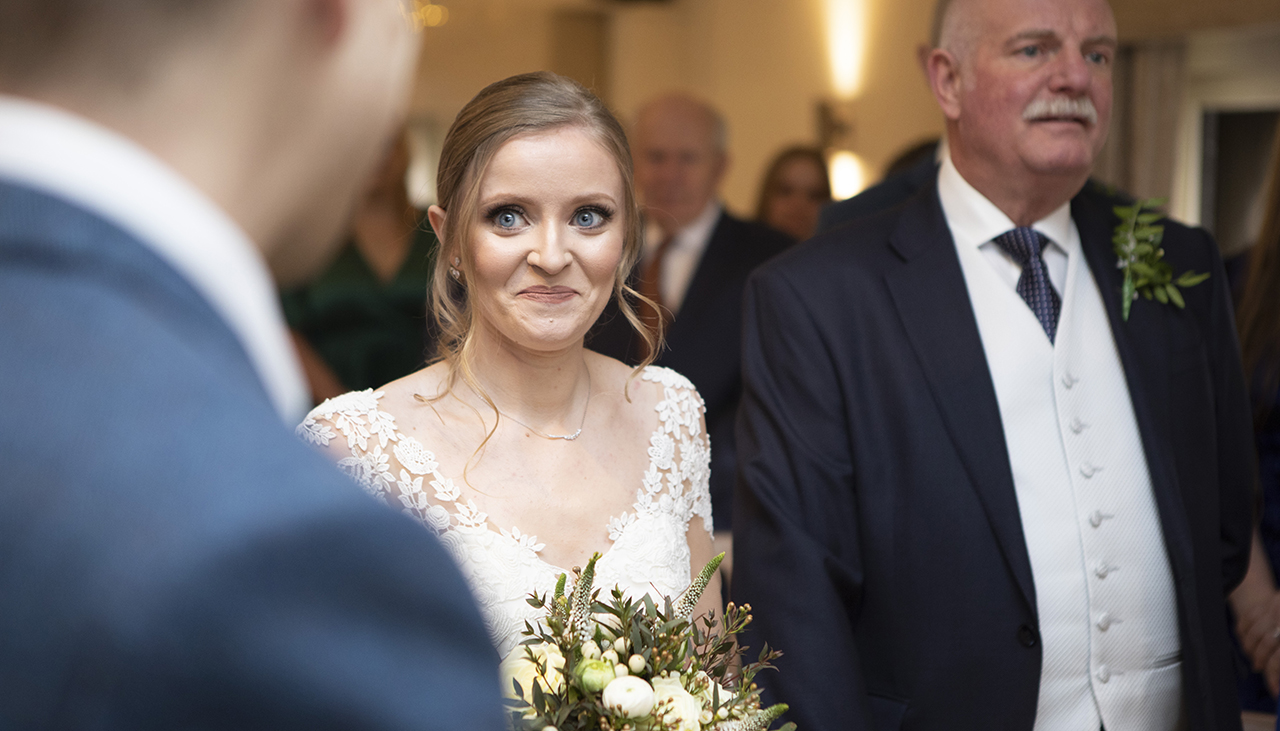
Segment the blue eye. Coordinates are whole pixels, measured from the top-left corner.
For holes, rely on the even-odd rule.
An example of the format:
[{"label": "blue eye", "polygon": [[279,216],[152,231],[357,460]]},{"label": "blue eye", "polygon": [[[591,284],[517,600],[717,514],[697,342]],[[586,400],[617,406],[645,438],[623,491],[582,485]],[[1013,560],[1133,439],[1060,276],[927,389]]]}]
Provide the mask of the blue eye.
[{"label": "blue eye", "polygon": [[1090,62],[1102,66],[1109,64],[1109,58],[1105,53],[1099,52],[1092,52],[1085,55],[1085,58]]},{"label": "blue eye", "polygon": [[611,216],[610,212],[594,208],[583,208],[575,212],[573,219],[573,225],[580,228],[590,229],[602,226],[610,220]]},{"label": "blue eye", "polygon": [[1041,55],[1042,49],[1038,46],[1032,45],[1034,46],[1029,46],[1018,49],[1017,53],[1022,56],[1028,58],[1035,58]]},{"label": "blue eye", "polygon": [[488,216],[495,226],[501,229],[509,229],[513,230],[524,226],[526,222],[522,212],[514,208],[501,208]]}]

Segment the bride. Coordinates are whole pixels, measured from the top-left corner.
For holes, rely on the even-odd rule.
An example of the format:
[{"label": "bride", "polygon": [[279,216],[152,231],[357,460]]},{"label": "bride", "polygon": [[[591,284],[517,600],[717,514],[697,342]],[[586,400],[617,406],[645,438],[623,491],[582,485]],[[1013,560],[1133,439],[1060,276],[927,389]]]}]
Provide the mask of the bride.
[{"label": "bride", "polygon": [[[433,284],[432,307],[441,328],[439,362],[375,391],[352,392],[322,403],[298,429],[307,440],[327,448],[356,481],[437,532],[468,578],[502,658],[518,646],[524,624],[540,614],[525,602],[529,592],[549,593],[559,577],[598,553],[597,586],[619,586],[630,595],[676,595],[690,585],[692,565],[699,568],[712,557],[709,452],[701,398],[684,376],[647,364],[635,369],[584,348],[584,337],[613,297],[640,337],[654,341],[627,301],[637,295],[624,281],[640,254],[641,236],[629,148],[620,125],[598,99],[576,82],[545,72],[513,77],[484,88],[460,113],[445,139],[438,176],[439,204],[427,212],[441,243]],[[717,578],[703,595],[699,613],[718,607],[720,590]]]}]

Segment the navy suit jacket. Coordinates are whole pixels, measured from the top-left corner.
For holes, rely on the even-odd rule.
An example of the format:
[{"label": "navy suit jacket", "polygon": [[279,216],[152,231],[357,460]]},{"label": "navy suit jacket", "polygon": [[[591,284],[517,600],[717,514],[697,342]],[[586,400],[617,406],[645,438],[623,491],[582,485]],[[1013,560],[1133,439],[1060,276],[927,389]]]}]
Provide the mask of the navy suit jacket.
[{"label": "navy suit jacket", "polygon": [[0,427],[0,729],[503,729],[494,653],[464,581],[430,532],[364,495],[282,425],[236,337],[186,280],[127,233],[72,205],[22,187],[0,182],[0,400],[6,414]]},{"label": "navy suit jacket", "polygon": [[[763,640],[786,654],[760,680],[774,698],[792,704],[791,718],[807,731],[846,729],[1031,729],[1036,711],[1041,658],[1034,585],[993,383],[953,241],[933,183],[904,205],[819,236],[761,269],[748,284],[744,339],[744,390],[738,433],[740,475],[736,506],[734,599],[754,606],[753,647]],[[1132,399],[1174,578],[1182,643],[1186,713],[1190,730],[1240,728],[1225,614],[1225,595],[1243,577],[1249,553],[1254,479],[1250,421],[1225,279],[1216,246],[1207,234],[1166,221],[1165,249],[1175,271],[1212,272],[1210,280],[1186,291],[1186,310],[1139,299],[1127,323],[1120,316],[1121,277],[1111,246],[1114,200],[1088,189],[1071,202],[1085,257],[1101,290]]]},{"label": "navy suit jacket", "polygon": [[[680,308],[665,334],[666,347],[654,363],[677,370],[694,384],[707,405],[705,415],[712,451],[710,486],[716,531],[731,530],[732,502],[735,468],[734,428],[741,385],[740,364],[743,290],[749,273],[758,266],[791,245],[792,239],[761,224],[744,221],[722,212],[692,279]],[[587,347],[632,365],[639,361],[634,332],[612,301],[587,339]]]}]

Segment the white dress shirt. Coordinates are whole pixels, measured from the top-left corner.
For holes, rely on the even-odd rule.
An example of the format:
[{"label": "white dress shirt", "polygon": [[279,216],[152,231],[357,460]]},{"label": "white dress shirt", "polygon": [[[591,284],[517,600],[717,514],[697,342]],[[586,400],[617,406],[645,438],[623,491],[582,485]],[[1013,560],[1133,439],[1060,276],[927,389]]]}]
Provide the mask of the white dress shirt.
[{"label": "white dress shirt", "polygon": [[[722,212],[722,205],[713,199],[691,223],[676,233],[664,260],[659,285],[663,305],[674,313],[678,312]],[[646,228],[644,261],[648,261],[668,235],[658,225],[650,223]]]},{"label": "white dress shirt", "polygon": [[237,224],[202,192],[157,157],[128,138],[88,120],[53,107],[10,96],[0,95],[0,178],[50,194],[89,211],[127,231],[174,268],[204,297],[239,339],[281,418],[291,427],[305,415],[310,401],[306,383],[288,335],[273,282],[261,253]]}]

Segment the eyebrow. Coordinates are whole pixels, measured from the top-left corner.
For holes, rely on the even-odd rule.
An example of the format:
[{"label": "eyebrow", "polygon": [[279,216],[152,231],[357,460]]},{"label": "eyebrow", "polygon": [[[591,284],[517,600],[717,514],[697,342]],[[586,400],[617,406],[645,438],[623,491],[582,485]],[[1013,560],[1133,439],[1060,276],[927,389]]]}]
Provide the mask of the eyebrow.
[{"label": "eyebrow", "polygon": [[[514,193],[508,194],[500,192],[478,199],[477,203],[480,210],[499,204],[514,204],[529,207],[538,202],[536,198]],[[611,194],[603,191],[589,191],[574,196],[568,200],[573,205],[581,205],[606,200],[616,205],[620,202]]]},{"label": "eyebrow", "polygon": [[[1007,45],[1015,45],[1020,42],[1030,40],[1042,40],[1058,38],[1058,34],[1054,30],[1044,29],[1034,29],[1018,33],[1008,40]],[[1082,46],[1089,46],[1104,45],[1110,47],[1118,47],[1118,42],[1115,37],[1108,35],[1101,35],[1084,39]]]}]

